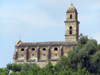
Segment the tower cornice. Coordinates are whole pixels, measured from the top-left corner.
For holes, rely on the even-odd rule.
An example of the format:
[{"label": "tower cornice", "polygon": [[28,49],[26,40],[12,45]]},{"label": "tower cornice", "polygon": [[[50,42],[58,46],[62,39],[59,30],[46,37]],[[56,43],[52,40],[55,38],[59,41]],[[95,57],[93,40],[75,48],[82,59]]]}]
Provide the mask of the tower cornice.
[{"label": "tower cornice", "polygon": [[63,22],[68,23],[77,22],[79,24],[81,22],[77,21],[65,21]]}]

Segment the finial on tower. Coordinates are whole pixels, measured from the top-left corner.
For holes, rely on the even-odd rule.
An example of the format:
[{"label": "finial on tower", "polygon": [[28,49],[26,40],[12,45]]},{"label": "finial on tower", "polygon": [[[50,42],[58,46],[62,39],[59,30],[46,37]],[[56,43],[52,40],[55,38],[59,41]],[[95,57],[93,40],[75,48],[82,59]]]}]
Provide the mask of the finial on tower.
[{"label": "finial on tower", "polygon": [[71,5],[73,5],[72,1],[71,0]]}]

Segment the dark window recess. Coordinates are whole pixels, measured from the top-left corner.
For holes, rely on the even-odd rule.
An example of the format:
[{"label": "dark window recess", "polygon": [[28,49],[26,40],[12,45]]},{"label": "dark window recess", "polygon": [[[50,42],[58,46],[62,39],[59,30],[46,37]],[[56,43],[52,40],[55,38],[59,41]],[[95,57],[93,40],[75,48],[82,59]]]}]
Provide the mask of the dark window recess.
[{"label": "dark window recess", "polygon": [[23,47],[21,50],[22,51],[24,51]]},{"label": "dark window recess", "polygon": [[70,26],[69,34],[72,34],[72,27]]},{"label": "dark window recess", "polygon": [[54,48],[55,51],[59,50],[57,49],[59,48]]},{"label": "dark window recess", "polygon": [[24,57],[23,53],[21,56]]},{"label": "dark window recess", "polygon": [[57,54],[55,54],[55,57],[57,57]]},{"label": "dark window recess", "polygon": [[35,48],[32,48],[32,51],[35,51]]},{"label": "dark window recess", "polygon": [[70,19],[72,19],[72,15],[70,15]]},{"label": "dark window recess", "polygon": [[70,31],[70,34],[72,34],[72,31]]},{"label": "dark window recess", "polygon": [[32,57],[34,57],[34,54],[32,54]]},{"label": "dark window recess", "polygon": [[45,49],[47,48],[43,48],[43,51],[47,50]]},{"label": "dark window recess", "polygon": [[43,54],[43,57],[47,56],[45,55],[47,54]]}]

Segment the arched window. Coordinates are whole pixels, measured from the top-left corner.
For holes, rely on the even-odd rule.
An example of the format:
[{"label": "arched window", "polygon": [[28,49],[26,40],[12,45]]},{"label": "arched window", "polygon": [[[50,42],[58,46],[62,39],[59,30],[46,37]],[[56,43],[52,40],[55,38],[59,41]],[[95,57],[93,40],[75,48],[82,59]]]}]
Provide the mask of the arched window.
[{"label": "arched window", "polygon": [[32,57],[34,57],[34,54],[32,54]]},{"label": "arched window", "polygon": [[32,51],[35,51],[35,48],[32,48]]},{"label": "arched window", "polygon": [[55,51],[59,50],[57,49],[59,48],[54,48]]},{"label": "arched window", "polygon": [[43,51],[46,51],[46,48],[43,48]]},{"label": "arched window", "polygon": [[72,13],[70,16],[70,19],[72,19]]},{"label": "arched window", "polygon": [[43,54],[43,57],[47,56],[45,55],[47,54]]},{"label": "arched window", "polygon": [[21,51],[24,51],[24,48],[22,48]]},{"label": "arched window", "polygon": [[69,34],[72,34],[72,26],[70,26],[69,30]]},{"label": "arched window", "polygon": [[21,56],[22,57],[24,57],[23,53]]}]

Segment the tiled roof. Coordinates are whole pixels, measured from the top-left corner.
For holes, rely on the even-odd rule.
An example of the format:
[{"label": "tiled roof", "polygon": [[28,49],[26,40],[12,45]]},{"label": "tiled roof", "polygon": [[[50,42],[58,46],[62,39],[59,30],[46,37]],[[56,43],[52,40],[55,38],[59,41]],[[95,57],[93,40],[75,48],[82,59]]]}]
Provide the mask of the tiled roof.
[{"label": "tiled roof", "polygon": [[16,46],[21,47],[25,47],[38,46],[73,46],[77,45],[77,42],[75,41],[71,42],[61,41],[52,41],[48,42],[22,42]]}]

